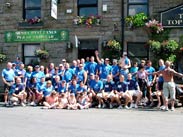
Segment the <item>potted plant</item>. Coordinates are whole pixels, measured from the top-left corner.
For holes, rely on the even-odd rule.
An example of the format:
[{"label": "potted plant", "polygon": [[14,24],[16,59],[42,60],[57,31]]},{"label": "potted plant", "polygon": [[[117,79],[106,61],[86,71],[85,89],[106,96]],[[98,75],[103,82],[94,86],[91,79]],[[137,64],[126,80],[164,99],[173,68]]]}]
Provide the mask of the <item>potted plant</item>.
[{"label": "potted plant", "polygon": [[115,51],[120,51],[121,50],[121,46],[120,42],[114,39],[107,41],[107,43],[106,47],[112,49],[117,50]]},{"label": "potted plant", "polygon": [[139,13],[137,14],[136,14],[132,16],[127,16],[125,19],[126,24],[131,28],[133,29],[134,28],[143,27],[145,24],[148,18],[147,17],[145,14],[146,13]]},{"label": "potted plant", "polygon": [[0,63],[4,62],[7,58],[5,54],[0,53]]},{"label": "potted plant", "polygon": [[19,21],[19,26],[42,26],[43,24],[43,22],[40,17],[35,16],[34,18],[28,19],[23,19],[20,23]]},{"label": "potted plant", "polygon": [[47,50],[42,49],[38,49],[35,51],[35,55],[41,59],[43,59],[44,60],[49,58],[49,54]]}]

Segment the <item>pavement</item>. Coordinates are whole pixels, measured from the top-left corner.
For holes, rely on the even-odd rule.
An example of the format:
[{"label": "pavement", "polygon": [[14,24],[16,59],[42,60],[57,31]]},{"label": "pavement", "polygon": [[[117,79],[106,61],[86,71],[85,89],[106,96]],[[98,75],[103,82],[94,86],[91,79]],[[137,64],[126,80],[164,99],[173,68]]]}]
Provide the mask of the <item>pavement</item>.
[{"label": "pavement", "polygon": [[8,108],[4,107],[0,103],[0,137],[183,137],[183,131],[182,129],[183,125],[183,107],[176,108],[174,112],[170,111],[166,112],[155,109],[143,109],[145,108],[127,110],[123,109],[120,110],[116,109],[99,109],[93,108],[85,110],[56,110],[41,109],[41,107],[29,107],[31,106],[23,107],[12,107]]}]

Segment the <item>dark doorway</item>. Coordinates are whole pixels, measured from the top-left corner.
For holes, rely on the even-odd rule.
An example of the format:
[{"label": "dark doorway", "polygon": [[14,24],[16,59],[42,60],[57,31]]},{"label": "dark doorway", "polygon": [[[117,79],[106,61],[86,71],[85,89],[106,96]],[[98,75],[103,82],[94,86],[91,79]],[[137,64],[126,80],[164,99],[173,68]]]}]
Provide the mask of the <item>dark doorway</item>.
[{"label": "dark doorway", "polygon": [[79,59],[83,58],[86,59],[86,57],[96,56],[95,55],[95,50],[98,50],[98,39],[90,39],[86,40],[80,40],[80,43],[78,49],[78,57]]}]

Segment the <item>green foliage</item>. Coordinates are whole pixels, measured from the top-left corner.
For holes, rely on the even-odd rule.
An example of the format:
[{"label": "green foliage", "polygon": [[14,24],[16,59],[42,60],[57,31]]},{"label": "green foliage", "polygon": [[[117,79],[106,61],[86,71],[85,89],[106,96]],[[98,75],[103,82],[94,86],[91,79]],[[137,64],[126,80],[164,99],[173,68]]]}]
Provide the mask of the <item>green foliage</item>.
[{"label": "green foliage", "polygon": [[135,16],[127,16],[125,19],[126,22],[128,26],[132,27],[133,28],[141,27],[145,26],[145,24],[148,18],[147,17],[145,14],[146,13],[139,13],[137,14],[133,15]]},{"label": "green foliage", "polygon": [[5,54],[0,53],[0,63],[4,62],[7,58]]},{"label": "green foliage", "polygon": [[41,59],[48,59],[49,58],[49,54],[48,51],[40,49],[39,49],[35,51],[35,55]]},{"label": "green foliage", "polygon": [[166,40],[162,42],[157,41],[153,40],[150,40],[148,43],[150,47],[150,49],[156,57],[157,58],[161,58],[165,60],[168,60],[174,62],[176,58],[176,53],[175,53],[179,47],[178,43],[174,40]]},{"label": "green foliage", "polygon": [[121,46],[120,42],[117,42],[119,41],[112,39],[114,40],[109,40],[107,43],[107,48],[109,48],[119,51],[121,50]]}]

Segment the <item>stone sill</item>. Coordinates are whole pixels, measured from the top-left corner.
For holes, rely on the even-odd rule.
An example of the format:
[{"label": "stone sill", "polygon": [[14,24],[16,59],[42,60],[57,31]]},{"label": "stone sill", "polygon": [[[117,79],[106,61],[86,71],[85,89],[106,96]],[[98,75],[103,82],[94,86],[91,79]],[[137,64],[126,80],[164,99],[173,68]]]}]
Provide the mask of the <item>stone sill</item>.
[{"label": "stone sill", "polygon": [[44,26],[44,23],[42,22],[37,23],[33,24],[32,24],[25,22],[19,22],[18,24],[19,28],[40,28]]}]

